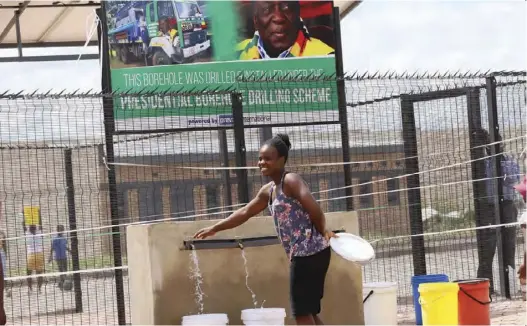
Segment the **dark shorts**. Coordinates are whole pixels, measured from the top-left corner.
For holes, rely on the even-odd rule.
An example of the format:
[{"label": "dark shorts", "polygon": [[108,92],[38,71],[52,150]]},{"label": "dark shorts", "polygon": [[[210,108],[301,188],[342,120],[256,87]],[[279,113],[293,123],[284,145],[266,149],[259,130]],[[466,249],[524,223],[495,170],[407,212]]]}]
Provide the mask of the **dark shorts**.
[{"label": "dark shorts", "polygon": [[66,272],[68,267],[68,260],[66,259],[58,259],[54,260],[56,261],[58,268],[59,272]]},{"label": "dark shorts", "polygon": [[304,257],[293,257],[290,267],[290,296],[292,312],[293,316],[297,316],[316,315],[320,313],[321,309],[321,300],[323,297],[324,287],[326,274],[329,266],[331,255],[331,249],[329,247],[313,255]]}]

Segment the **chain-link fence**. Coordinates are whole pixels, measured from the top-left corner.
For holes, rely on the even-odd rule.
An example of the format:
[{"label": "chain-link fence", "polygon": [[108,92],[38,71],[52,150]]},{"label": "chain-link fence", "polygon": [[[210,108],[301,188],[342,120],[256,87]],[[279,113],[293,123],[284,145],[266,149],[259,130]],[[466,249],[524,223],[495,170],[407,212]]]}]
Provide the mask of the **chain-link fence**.
[{"label": "chain-link fence", "polygon": [[[524,239],[518,227],[497,227],[476,231],[475,227],[516,222],[524,203],[513,187],[525,173],[523,150],[527,141],[525,73],[502,72],[491,74],[421,75],[371,78],[367,76],[351,82],[347,94],[348,102],[363,102],[353,108],[356,128],[350,122],[350,132],[356,129],[363,130],[358,139],[387,137],[392,142],[400,144],[399,156],[394,163],[401,168],[400,178],[393,179],[360,181],[357,197],[370,192],[396,205],[384,205],[374,199],[372,207],[358,206],[362,236],[371,240],[375,239],[376,260],[364,269],[365,281],[397,281],[399,303],[412,306],[411,276],[423,273],[445,273],[453,280],[483,277],[492,279],[491,292],[499,298],[520,298],[520,287],[516,272],[522,263]],[[424,233],[430,234],[425,237],[407,236]],[[500,145],[496,148],[488,143]]]},{"label": "chain-link fence", "polygon": [[[525,72],[503,72],[491,74],[417,75],[369,74],[339,78],[265,79],[239,82],[236,92],[137,94],[2,94],[0,102],[1,211],[0,222],[5,238],[6,274],[6,314],[13,323],[130,323],[126,262],[126,224],[162,221],[222,218],[254,196],[265,180],[256,168],[223,169],[227,167],[255,167],[262,142],[276,133],[288,133],[293,144],[288,162],[291,171],[302,174],[325,212],[358,210],[361,237],[374,242],[377,259],[363,269],[365,282],[397,281],[399,303],[411,306],[411,276],[423,273],[445,273],[452,279],[492,277],[496,296],[518,298],[519,285],[514,271],[521,263],[523,238],[518,228],[497,228],[476,232],[473,227],[514,221],[521,202],[510,187],[525,170],[520,158],[527,139]],[[64,226],[69,252],[63,256],[63,241],[56,239],[58,225]],[[334,105],[338,88],[344,91],[346,105]],[[29,287],[28,269],[41,273],[42,288],[35,273]],[[29,226],[34,224],[43,237],[33,237]],[[267,112],[251,111],[259,104],[266,104]],[[173,107],[186,110],[186,114],[175,113]],[[48,262],[53,247],[55,259]]]}]

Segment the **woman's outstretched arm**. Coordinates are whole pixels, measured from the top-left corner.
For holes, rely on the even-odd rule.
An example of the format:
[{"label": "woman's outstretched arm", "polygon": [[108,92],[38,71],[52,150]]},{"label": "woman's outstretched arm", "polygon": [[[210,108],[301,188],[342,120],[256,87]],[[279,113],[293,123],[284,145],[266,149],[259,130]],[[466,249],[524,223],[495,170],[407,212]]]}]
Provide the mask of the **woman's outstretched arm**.
[{"label": "woman's outstretched arm", "polygon": [[218,232],[225,230],[234,228],[244,223],[252,217],[258,214],[266,208],[269,200],[269,195],[270,183],[261,188],[256,197],[250,201],[247,205],[237,210],[227,218],[220,221],[214,225],[200,230],[194,235],[194,238],[203,239],[213,235]]}]

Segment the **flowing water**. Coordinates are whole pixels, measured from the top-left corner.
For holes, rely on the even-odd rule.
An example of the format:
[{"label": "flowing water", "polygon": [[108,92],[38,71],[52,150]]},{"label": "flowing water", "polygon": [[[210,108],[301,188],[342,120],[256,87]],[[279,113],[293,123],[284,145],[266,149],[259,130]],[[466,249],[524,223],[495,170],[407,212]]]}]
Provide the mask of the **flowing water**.
[{"label": "flowing water", "polygon": [[[242,253],[242,258],[243,258],[246,276],[246,286],[249,291],[251,294],[254,307],[255,308],[257,308],[258,303],[256,299],[256,296],[252,289],[250,288],[249,283],[249,273],[247,264],[247,260],[246,255],[244,249],[241,249]],[[263,306],[263,301],[262,303],[262,308]]]},{"label": "flowing water", "polygon": [[193,263],[190,267],[191,277],[195,282],[195,300],[198,307],[198,313],[201,314],[203,313],[204,307],[203,299],[204,295],[202,288],[203,278],[199,266],[199,262],[197,252],[192,244],[192,249],[190,253],[190,257]]}]

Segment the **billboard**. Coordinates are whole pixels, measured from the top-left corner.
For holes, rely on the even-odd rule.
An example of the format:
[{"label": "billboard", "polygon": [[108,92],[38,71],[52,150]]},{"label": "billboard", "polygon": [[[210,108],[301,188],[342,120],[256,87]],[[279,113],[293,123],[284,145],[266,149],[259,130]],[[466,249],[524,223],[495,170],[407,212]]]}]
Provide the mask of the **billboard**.
[{"label": "billboard", "polygon": [[[199,1],[187,0],[105,1],[110,56],[111,84],[113,92],[124,93],[151,92],[157,94],[168,92],[189,92],[189,95],[165,97],[161,95],[120,97],[114,102],[115,116],[119,121],[137,118],[163,118],[163,127],[167,126],[167,117],[173,127],[178,124],[182,127],[230,124],[231,100],[229,94],[199,94],[204,91],[236,89],[242,93],[244,116],[262,117],[253,121],[263,123],[284,122],[279,113],[333,111],[338,109],[336,85],[328,81],[313,81],[306,83],[291,81],[296,78],[317,78],[336,74],[335,49],[337,40],[335,39],[332,1]],[[288,82],[276,82],[277,78],[285,78]]]}]

